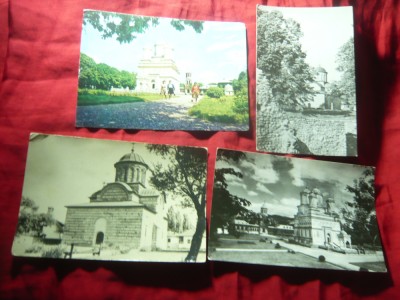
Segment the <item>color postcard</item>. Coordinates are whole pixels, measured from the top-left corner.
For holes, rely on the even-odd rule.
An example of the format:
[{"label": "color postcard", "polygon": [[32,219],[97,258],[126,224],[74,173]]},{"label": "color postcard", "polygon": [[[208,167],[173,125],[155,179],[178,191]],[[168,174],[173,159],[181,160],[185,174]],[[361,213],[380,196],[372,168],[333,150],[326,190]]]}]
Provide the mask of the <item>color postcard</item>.
[{"label": "color postcard", "polygon": [[81,40],[78,97],[76,119],[76,127],[135,129],[203,131],[249,131],[249,111],[248,96],[246,30],[244,23],[234,22],[198,21],[133,15],[91,10],[84,10]]}]

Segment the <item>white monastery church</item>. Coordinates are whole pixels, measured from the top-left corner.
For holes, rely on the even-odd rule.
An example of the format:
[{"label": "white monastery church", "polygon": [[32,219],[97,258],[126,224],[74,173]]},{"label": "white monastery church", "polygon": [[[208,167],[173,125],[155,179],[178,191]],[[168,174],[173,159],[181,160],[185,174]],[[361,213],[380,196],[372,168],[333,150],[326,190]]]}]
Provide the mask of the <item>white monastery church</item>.
[{"label": "white monastery church", "polygon": [[179,91],[179,77],[180,73],[176,64],[173,58],[173,49],[170,45],[158,43],[151,47],[144,47],[142,57],[138,64],[136,91],[141,92],[159,93],[164,80],[166,86],[170,81],[175,87],[175,91]]}]

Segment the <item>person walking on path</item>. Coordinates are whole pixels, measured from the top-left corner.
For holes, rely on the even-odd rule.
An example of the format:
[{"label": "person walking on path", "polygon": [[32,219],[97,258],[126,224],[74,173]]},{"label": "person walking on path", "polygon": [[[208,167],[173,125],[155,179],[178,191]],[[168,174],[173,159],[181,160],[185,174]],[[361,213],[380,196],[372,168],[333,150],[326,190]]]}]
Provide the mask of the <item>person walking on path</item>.
[{"label": "person walking on path", "polygon": [[175,87],[173,83],[170,81],[172,80],[170,80],[167,87],[168,89],[168,95],[169,99],[173,96],[171,95],[175,95],[174,90],[175,92]]},{"label": "person walking on path", "polygon": [[165,100],[167,97],[167,88],[164,80],[161,85],[160,93],[163,97],[164,95]]},{"label": "person walking on path", "polygon": [[200,92],[200,90],[199,85],[195,82],[193,86],[191,91],[192,93],[192,102],[197,102]]}]

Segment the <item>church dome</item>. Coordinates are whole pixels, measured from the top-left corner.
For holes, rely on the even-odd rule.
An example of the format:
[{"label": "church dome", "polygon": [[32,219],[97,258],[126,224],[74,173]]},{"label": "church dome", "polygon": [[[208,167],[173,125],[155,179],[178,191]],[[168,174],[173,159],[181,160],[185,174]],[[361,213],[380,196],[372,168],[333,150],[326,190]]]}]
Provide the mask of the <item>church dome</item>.
[{"label": "church dome", "polygon": [[320,195],[321,193],[319,189],[315,188],[312,190],[312,193]]},{"label": "church dome", "polygon": [[146,164],[144,160],[141,156],[137,154],[133,151],[132,152],[124,155],[119,161],[120,162],[126,161],[133,162],[138,162],[144,164]]},{"label": "church dome", "polygon": [[319,66],[319,67],[316,68],[316,71],[319,73],[327,73],[327,71],[323,68]]}]

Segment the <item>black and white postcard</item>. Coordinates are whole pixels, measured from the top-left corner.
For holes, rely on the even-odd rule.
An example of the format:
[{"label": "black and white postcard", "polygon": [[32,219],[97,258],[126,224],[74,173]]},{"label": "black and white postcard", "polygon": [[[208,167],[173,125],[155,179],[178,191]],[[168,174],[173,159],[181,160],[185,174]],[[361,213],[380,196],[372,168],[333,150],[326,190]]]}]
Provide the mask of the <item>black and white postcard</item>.
[{"label": "black and white postcard", "polygon": [[270,152],[330,156],[357,156],[357,131],[353,13],[352,7],[297,8],[260,6],[257,9],[257,57],[256,130],[257,150]]},{"label": "black and white postcard", "polygon": [[209,260],[293,267],[357,271],[387,272],[379,232],[375,207],[374,173],[375,169],[371,167],[287,157],[222,149],[218,149],[216,162],[208,248]]},{"label": "black and white postcard", "polygon": [[30,139],[24,184],[18,222],[12,250],[13,255],[18,256],[58,258],[63,259],[84,259],[163,262],[206,262],[205,219],[207,152],[205,148],[184,147],[90,139],[38,134],[32,134]]},{"label": "black and white postcard", "polygon": [[78,96],[76,120],[76,127],[136,129],[204,131],[249,131],[249,116],[247,66],[246,29],[244,23],[233,22],[202,21],[133,15],[84,9],[81,40]]}]

